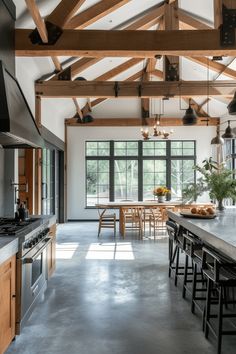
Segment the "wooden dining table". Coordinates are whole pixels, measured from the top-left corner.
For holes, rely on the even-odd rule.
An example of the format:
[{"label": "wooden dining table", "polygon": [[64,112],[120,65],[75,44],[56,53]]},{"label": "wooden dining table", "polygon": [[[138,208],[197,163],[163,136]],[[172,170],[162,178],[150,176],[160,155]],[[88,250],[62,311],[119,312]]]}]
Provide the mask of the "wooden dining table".
[{"label": "wooden dining table", "polygon": [[159,206],[160,210],[167,209],[173,207],[175,211],[178,211],[184,209],[189,209],[193,207],[212,207],[213,205],[211,202],[207,203],[199,203],[183,204],[182,202],[178,201],[166,201],[162,203],[160,203],[156,200],[149,200],[145,201],[129,201],[111,202],[96,204],[95,206],[100,209],[118,209],[119,211],[119,231],[122,236],[124,236],[124,225],[123,208],[132,207],[142,206],[146,209],[150,209]]}]

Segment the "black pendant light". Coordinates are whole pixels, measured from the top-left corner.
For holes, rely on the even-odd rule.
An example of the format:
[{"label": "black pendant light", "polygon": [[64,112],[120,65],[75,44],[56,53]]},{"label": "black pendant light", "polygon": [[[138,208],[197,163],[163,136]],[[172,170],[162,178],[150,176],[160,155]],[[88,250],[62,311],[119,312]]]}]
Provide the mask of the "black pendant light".
[{"label": "black pendant light", "polygon": [[235,91],[233,100],[230,102],[227,108],[228,108],[228,111],[230,115],[236,115],[236,91]]},{"label": "black pendant light", "polygon": [[189,101],[189,106],[185,113],[184,117],[182,118],[183,124],[184,125],[195,125],[197,122],[197,117],[194,110],[192,108],[190,103],[190,99]]},{"label": "black pendant light", "polygon": [[224,135],[223,133],[222,138],[227,139],[233,139],[235,137],[233,133],[232,129],[230,125],[230,120],[228,120],[228,125],[226,129]]}]

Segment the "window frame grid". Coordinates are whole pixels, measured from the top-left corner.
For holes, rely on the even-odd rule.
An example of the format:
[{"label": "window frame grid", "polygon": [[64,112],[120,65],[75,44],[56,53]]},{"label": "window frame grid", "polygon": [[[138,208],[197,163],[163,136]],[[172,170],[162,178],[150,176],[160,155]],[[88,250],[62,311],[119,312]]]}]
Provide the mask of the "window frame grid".
[{"label": "window frame grid", "polygon": [[[109,142],[110,152],[110,156],[86,156],[86,146],[87,142],[96,142],[92,140],[85,141],[85,171],[86,175],[85,202],[85,208],[95,208],[95,206],[87,206],[87,160],[109,160],[109,201],[115,201],[115,160],[138,160],[138,201],[143,201],[143,161],[148,160],[166,160],[166,185],[168,189],[171,189],[171,164],[172,160],[193,160],[195,166],[196,162],[196,140],[188,140],[165,140],[166,146],[166,155],[143,155],[144,145],[145,142],[142,140],[104,140],[104,142]],[[115,142],[138,142],[138,155],[136,156],[129,155],[123,156],[119,156],[115,155]],[[193,147],[194,155],[171,155],[171,142],[189,142],[193,143]],[[196,173],[194,170],[194,183],[196,183]],[[127,144],[126,146],[126,152],[127,150]],[[154,146],[154,152],[155,150],[155,144]],[[183,146],[182,151],[183,153]],[[236,159],[236,152],[235,157]]]}]

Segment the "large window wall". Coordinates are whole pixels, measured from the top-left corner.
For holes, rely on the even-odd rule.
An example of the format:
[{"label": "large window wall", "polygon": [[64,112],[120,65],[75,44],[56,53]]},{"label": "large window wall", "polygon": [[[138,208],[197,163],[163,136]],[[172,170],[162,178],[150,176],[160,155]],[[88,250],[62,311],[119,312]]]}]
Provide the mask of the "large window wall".
[{"label": "large window wall", "polygon": [[158,140],[156,141],[86,141],[86,206],[91,207],[98,203],[104,203],[108,201],[135,200],[140,200],[153,199],[153,189],[158,186],[167,186],[171,191],[171,199],[181,198],[182,194],[182,189],[195,181],[195,173],[192,167],[196,161],[196,145],[195,141],[168,141]]}]

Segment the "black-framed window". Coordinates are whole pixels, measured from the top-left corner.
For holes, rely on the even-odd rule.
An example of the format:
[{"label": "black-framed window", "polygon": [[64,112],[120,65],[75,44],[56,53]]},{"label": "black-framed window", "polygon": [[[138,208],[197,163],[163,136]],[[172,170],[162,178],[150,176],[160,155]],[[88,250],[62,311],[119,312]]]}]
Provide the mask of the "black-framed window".
[{"label": "black-framed window", "polygon": [[192,168],[196,162],[196,142],[192,140],[185,141],[161,140],[155,141],[87,141],[85,149],[86,153],[86,206],[91,207],[98,203],[104,203],[108,201],[135,200],[142,200],[153,199],[153,189],[158,186],[167,186],[171,191],[171,199],[181,198],[182,194],[182,189],[196,180],[195,172]]}]

